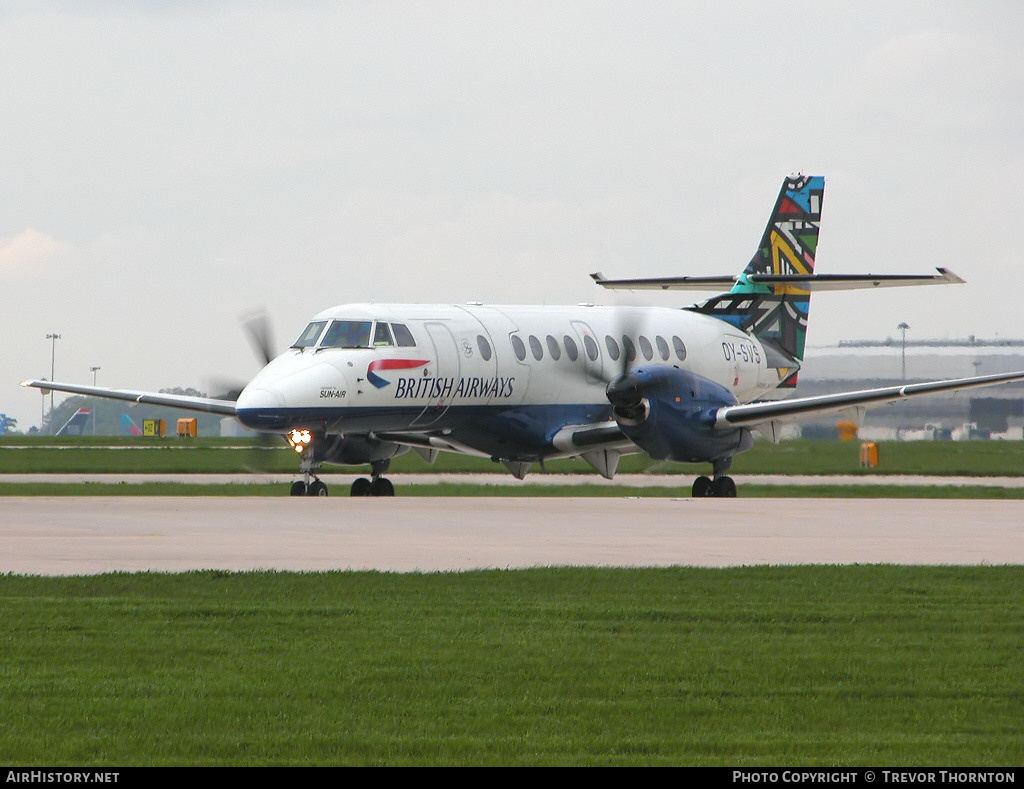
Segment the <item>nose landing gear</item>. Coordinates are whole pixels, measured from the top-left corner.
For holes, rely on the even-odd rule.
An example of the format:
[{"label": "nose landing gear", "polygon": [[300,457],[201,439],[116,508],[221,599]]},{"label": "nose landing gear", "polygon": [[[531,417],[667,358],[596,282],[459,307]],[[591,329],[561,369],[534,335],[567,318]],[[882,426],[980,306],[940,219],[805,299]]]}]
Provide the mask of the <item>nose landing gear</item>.
[{"label": "nose landing gear", "polygon": [[304,479],[293,483],[290,489],[290,496],[311,496],[324,497],[328,496],[328,489],[325,483],[318,479],[315,475],[315,473],[323,463],[311,460],[303,460],[299,469],[303,472]]},{"label": "nose landing gear", "polygon": [[328,493],[327,485],[318,479],[315,479],[311,482],[297,481],[291,485],[290,495],[295,496],[313,496],[326,497]]}]

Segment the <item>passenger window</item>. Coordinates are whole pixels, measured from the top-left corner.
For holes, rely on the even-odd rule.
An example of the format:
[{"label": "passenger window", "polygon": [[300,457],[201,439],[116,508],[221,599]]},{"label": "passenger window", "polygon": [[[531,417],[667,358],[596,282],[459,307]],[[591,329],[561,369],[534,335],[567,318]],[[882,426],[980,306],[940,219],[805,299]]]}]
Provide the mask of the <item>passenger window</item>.
[{"label": "passenger window", "polygon": [[397,345],[401,347],[414,347],[416,343],[409,329],[403,324],[395,323],[391,325]]},{"label": "passenger window", "polygon": [[584,345],[588,358],[592,361],[596,361],[599,355],[599,350],[597,344],[590,335],[584,335]]},{"label": "passenger window", "polygon": [[656,343],[659,354],[663,360],[667,361],[669,358],[669,348],[665,339],[659,334],[656,338]]},{"label": "passenger window", "polygon": [[539,361],[543,358],[543,348],[538,338],[533,335],[529,335],[529,341],[530,347],[533,355],[536,360]]},{"label": "passenger window", "polygon": [[606,345],[610,357],[613,361],[620,359],[620,350],[618,345],[614,338],[610,336],[606,336]]},{"label": "passenger window", "polygon": [[646,361],[651,361],[653,357],[653,349],[651,343],[645,336],[641,335],[639,338],[639,344],[642,353]]},{"label": "passenger window", "polygon": [[321,347],[360,348],[369,348],[371,321],[346,321],[336,320],[331,323],[321,343]]},{"label": "passenger window", "polygon": [[636,360],[636,348],[632,340],[627,336],[623,336],[623,346],[627,361],[631,362]]},{"label": "passenger window", "polygon": [[394,345],[391,335],[391,331],[388,324],[383,322],[378,322],[375,329],[373,345],[376,346],[390,346]]},{"label": "passenger window", "polygon": [[491,359],[492,353],[491,347],[486,338],[482,335],[478,335],[477,340],[478,347],[483,360],[488,361]]},{"label": "passenger window", "polygon": [[516,335],[511,335],[511,343],[515,354],[518,360],[522,362],[526,357],[526,349],[524,344],[520,338]]},{"label": "passenger window", "polygon": [[574,362],[578,359],[579,354],[576,342],[569,336],[565,335],[563,338],[563,342],[569,359]]},{"label": "passenger window", "polygon": [[316,321],[309,324],[301,335],[291,347],[296,348],[302,348],[314,346],[322,331],[327,322],[325,321]]},{"label": "passenger window", "polygon": [[681,361],[685,360],[686,356],[686,349],[682,340],[677,336],[673,336],[672,340],[677,358]]},{"label": "passenger window", "polygon": [[546,342],[551,357],[556,361],[560,360],[561,352],[560,347],[554,337],[550,335],[547,335]]}]

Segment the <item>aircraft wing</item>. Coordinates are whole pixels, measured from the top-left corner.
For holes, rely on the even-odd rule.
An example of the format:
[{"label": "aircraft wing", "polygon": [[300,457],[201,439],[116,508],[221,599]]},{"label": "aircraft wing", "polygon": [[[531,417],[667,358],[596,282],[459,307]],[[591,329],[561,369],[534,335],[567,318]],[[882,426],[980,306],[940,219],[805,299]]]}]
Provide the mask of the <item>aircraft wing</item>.
[{"label": "aircraft wing", "polygon": [[236,416],[236,405],[234,401],[180,395],[98,387],[37,380],[21,381],[22,386],[38,388],[45,391],[52,390],[87,396],[119,400],[142,404],[173,407],[188,410],[230,416]]},{"label": "aircraft wing", "polygon": [[386,441],[416,449],[431,450],[439,450],[480,457],[491,458],[490,454],[457,441],[443,434],[431,431],[421,432],[372,431],[370,437],[377,440]]},{"label": "aircraft wing", "polygon": [[[566,426],[553,436],[552,443],[568,457],[598,451],[606,450],[630,453],[640,451],[632,441],[624,435],[614,420],[602,423]],[[494,454],[455,440],[451,435],[435,431],[415,432],[374,431],[370,437],[415,448],[440,450],[481,457],[492,458]]]},{"label": "aircraft wing", "polygon": [[[833,274],[749,274],[744,277],[751,284],[769,286],[790,286],[813,292],[826,291],[943,284],[964,284],[964,280],[949,269],[937,267],[937,274],[906,275],[900,274],[857,274],[853,275]],[[736,276],[674,277],[608,280],[598,272],[590,275],[597,284],[609,289],[700,290],[719,290],[732,288],[740,278]]]},{"label": "aircraft wing", "polygon": [[716,412],[715,426],[719,428],[743,427],[762,427],[771,423],[796,421],[824,413],[866,408],[875,405],[894,402],[909,397],[981,387],[1024,380],[1024,371],[921,383],[774,401],[759,402],[723,407]]}]

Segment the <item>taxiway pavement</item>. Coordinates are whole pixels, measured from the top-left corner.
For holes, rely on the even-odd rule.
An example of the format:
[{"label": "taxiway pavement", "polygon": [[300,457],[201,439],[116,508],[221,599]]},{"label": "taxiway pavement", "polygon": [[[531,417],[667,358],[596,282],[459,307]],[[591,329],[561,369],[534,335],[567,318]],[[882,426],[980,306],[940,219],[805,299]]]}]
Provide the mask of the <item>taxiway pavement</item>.
[{"label": "taxiway pavement", "polygon": [[[464,484],[513,486],[522,485],[554,486],[581,485],[636,487],[671,487],[690,488],[694,474],[618,474],[611,480],[606,480],[596,474],[531,474],[521,481],[505,473],[398,473],[387,475],[397,487],[404,485]],[[840,475],[787,475],[754,474],[732,476],[738,486],[753,484],[780,486],[784,485],[933,486],[972,486],[1018,488],[1024,487],[1024,476],[957,476],[880,474]],[[73,473],[0,473],[0,482],[21,483],[28,482],[130,484],[157,482],[198,484],[252,484],[257,485],[279,483],[286,486],[300,477],[297,473],[191,474]],[[319,474],[320,478],[338,494],[345,495],[352,481],[359,473]]]},{"label": "taxiway pavement", "polygon": [[226,569],[433,571],[575,565],[612,566],[711,566],[830,563],[957,564],[1024,564],[1024,500],[879,499],[459,498],[282,498],[250,497],[4,497],[0,509],[0,573],[54,575],[89,574],[119,571]]}]

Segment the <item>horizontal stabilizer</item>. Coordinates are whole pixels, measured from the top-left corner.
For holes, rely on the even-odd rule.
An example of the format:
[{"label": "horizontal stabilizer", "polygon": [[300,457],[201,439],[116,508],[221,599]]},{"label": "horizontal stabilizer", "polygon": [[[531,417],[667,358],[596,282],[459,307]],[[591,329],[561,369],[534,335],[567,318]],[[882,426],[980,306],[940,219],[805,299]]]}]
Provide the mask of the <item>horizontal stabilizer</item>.
[{"label": "horizontal stabilizer", "polygon": [[787,286],[815,292],[824,291],[946,284],[965,284],[964,280],[949,269],[938,267],[935,275],[864,274],[850,275],[828,274],[747,274],[739,276],[675,277],[608,280],[599,273],[590,274],[597,284],[608,289],[653,290],[728,290],[742,279],[751,284],[767,287],[776,286]]}]

